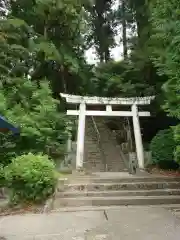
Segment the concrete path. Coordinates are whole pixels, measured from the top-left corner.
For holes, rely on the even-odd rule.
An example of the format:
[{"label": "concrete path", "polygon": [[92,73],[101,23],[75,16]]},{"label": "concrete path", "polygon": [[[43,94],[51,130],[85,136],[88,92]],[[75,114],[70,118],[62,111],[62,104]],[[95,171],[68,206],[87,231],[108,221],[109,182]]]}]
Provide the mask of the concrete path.
[{"label": "concrete path", "polygon": [[180,219],[176,218],[171,212],[162,208],[146,207],[121,207],[123,208],[112,209],[108,208],[105,212],[103,210],[95,211],[62,212],[58,213],[30,215],[32,214],[18,216],[11,216],[0,218],[0,239],[7,240],[82,240],[148,240],[179,240],[180,232]]}]

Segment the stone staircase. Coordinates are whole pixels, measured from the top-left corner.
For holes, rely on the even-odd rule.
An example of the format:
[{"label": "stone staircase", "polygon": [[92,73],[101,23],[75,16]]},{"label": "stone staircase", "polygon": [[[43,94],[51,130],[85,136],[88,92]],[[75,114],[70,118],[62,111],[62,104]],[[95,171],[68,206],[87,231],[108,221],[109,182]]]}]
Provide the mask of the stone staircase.
[{"label": "stone staircase", "polygon": [[[87,117],[86,124],[85,150],[85,168],[94,171],[103,171],[118,172],[127,171],[127,168],[125,164],[125,158],[123,158],[123,154],[120,148],[117,144],[115,137],[112,134],[110,130],[106,125],[105,122],[102,117],[95,117],[93,118]],[[128,162],[127,165],[128,167]]]},{"label": "stone staircase", "polygon": [[95,127],[91,118],[92,117],[86,117],[86,121],[85,140],[84,163],[83,167],[87,170],[90,170],[91,172],[98,171],[105,171],[105,161],[103,153],[100,147],[98,136],[98,134],[95,129]]},{"label": "stone staircase", "polygon": [[142,176],[133,176],[126,173],[121,173],[119,176],[114,173],[110,176],[102,176],[100,173],[93,176],[76,176],[73,180],[68,180],[63,184],[60,183],[59,187],[57,190],[55,198],[53,205],[53,209],[56,210],[60,209],[63,207],[98,207],[121,206],[130,206],[155,205],[160,205],[164,206],[167,205],[170,207],[175,206],[180,204],[180,178],[159,176],[153,176],[149,174]]}]

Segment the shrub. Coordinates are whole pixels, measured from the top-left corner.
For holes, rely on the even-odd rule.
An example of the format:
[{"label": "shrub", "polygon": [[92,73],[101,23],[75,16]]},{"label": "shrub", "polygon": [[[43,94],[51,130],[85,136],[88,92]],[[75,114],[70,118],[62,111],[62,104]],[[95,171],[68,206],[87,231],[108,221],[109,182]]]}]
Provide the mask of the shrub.
[{"label": "shrub", "polygon": [[176,143],[177,147],[176,145],[175,154],[175,159],[177,163],[180,163],[180,124],[179,124],[173,128],[174,132],[174,136]]},{"label": "shrub", "polygon": [[49,160],[47,156],[39,154],[34,156],[31,152],[29,154],[16,157],[5,169],[5,176],[8,186],[11,191],[12,195],[10,200],[14,203],[17,203],[25,201],[29,202],[33,202],[37,203],[45,200],[51,195],[52,195],[55,190],[56,185],[57,181],[57,176],[55,170],[55,166],[52,161]]},{"label": "shrub", "polygon": [[174,156],[174,152],[176,147],[176,144],[174,139],[173,132],[171,129],[166,129],[164,130],[160,130],[157,134],[152,140],[150,145],[150,149],[152,152],[152,157],[153,163],[157,164],[160,168],[167,169],[176,169],[180,166],[173,160],[175,160]]},{"label": "shrub", "polygon": [[4,173],[4,169],[2,165],[0,165],[0,188],[5,186],[5,182]]},{"label": "shrub", "polygon": [[180,163],[180,146],[177,146],[176,148],[175,155],[175,159],[177,163]]}]

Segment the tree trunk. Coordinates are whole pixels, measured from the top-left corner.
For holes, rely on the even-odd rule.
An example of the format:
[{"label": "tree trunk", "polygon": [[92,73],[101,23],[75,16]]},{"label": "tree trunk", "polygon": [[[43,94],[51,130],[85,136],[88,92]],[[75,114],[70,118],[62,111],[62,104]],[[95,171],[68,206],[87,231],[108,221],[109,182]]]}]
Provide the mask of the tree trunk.
[{"label": "tree trunk", "polygon": [[65,70],[63,64],[61,64],[60,69],[61,75],[62,79],[61,77],[62,82],[62,86],[65,94],[67,92],[67,88],[65,76]]},{"label": "tree trunk", "polygon": [[110,59],[110,52],[108,46],[105,52],[105,62],[108,62]]},{"label": "tree trunk", "polygon": [[125,1],[127,0],[122,0],[122,23],[123,35],[122,33],[123,37],[123,51],[124,59],[128,58],[127,57],[127,49],[128,51],[127,46],[127,33],[126,29],[127,31],[126,27],[127,29],[126,18],[126,6]]}]

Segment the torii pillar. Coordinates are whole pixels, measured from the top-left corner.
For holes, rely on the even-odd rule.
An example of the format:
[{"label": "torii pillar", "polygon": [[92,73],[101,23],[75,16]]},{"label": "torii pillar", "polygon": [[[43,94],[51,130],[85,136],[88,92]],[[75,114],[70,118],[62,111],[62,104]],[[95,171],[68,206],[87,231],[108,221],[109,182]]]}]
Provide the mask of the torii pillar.
[{"label": "torii pillar", "polygon": [[85,113],[86,109],[86,105],[85,103],[81,103],[79,107],[79,114],[78,125],[77,140],[77,144],[76,161],[76,169],[79,169],[83,167],[84,155],[84,146],[85,140],[85,121],[86,117]]},{"label": "torii pillar", "polygon": [[137,158],[139,167],[140,169],[144,169],[144,153],[142,137],[141,132],[140,123],[139,118],[138,109],[137,105],[133,104],[131,108],[132,110],[132,114],[134,133],[136,149]]}]

